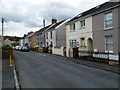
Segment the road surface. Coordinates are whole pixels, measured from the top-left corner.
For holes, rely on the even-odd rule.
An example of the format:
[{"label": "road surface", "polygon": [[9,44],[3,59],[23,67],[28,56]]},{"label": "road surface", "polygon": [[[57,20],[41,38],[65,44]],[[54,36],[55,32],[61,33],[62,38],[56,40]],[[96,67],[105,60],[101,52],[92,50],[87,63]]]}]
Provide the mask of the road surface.
[{"label": "road surface", "polygon": [[41,53],[30,52],[26,52],[14,51],[15,65],[16,63],[17,70],[19,74],[19,80],[21,88],[118,88],[118,74],[102,70],[89,67],[71,62],[70,61],[60,60],[62,59],[52,55]]}]

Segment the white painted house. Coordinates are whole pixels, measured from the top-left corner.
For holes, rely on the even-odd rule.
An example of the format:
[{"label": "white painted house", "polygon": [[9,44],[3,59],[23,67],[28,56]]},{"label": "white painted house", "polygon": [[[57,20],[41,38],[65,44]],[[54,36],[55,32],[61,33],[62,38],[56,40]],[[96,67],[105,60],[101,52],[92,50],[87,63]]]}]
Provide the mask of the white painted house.
[{"label": "white painted house", "polygon": [[72,19],[68,22],[66,24],[66,53],[69,58],[70,54],[70,50],[73,48],[79,47],[78,48],[80,49],[78,50],[88,51],[92,51],[93,49],[93,44],[92,46],[93,39],[92,20],[92,16],[91,16],[93,9],[91,10],[89,10],[85,12],[81,13]]},{"label": "white painted house", "polygon": [[69,20],[64,20],[57,23],[57,20],[55,20],[56,22],[51,25],[46,31],[46,46],[52,46],[53,48],[53,55],[54,53],[55,49],[54,51],[55,48],[63,46],[64,48],[66,45],[66,36],[65,23]]}]

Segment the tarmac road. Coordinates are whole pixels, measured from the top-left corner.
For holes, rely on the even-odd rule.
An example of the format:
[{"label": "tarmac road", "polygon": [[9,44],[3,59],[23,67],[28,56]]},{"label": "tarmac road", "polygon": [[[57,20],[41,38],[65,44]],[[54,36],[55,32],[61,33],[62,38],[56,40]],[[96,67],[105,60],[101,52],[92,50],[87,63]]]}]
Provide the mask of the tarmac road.
[{"label": "tarmac road", "polygon": [[14,51],[14,58],[18,73],[19,73],[19,77],[21,88],[118,88],[118,74],[102,70],[93,68],[67,61],[61,59],[48,54],[43,53],[27,52]]}]

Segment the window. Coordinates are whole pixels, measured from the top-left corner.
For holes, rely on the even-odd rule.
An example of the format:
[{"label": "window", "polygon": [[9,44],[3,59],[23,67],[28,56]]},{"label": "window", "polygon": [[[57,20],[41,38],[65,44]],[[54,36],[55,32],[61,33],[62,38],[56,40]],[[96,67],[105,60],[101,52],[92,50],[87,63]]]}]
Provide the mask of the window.
[{"label": "window", "polygon": [[46,37],[48,40],[48,33],[46,33]]},{"label": "window", "polygon": [[109,13],[105,14],[105,28],[111,28],[112,26],[112,13]]},{"label": "window", "polygon": [[51,39],[52,37],[52,31],[50,33],[51,35]]},{"label": "window", "polygon": [[51,42],[50,46],[52,47],[53,46],[53,42]]},{"label": "window", "polygon": [[77,47],[77,40],[70,40],[69,43],[70,43],[70,47],[74,48]]},{"label": "window", "polygon": [[113,51],[113,40],[112,36],[108,36],[104,37],[106,38],[106,51]]},{"label": "window", "polygon": [[80,21],[80,27],[85,27],[85,20],[81,20],[83,21]]},{"label": "window", "polygon": [[70,30],[75,30],[75,24],[76,23],[70,25]]},{"label": "window", "polygon": [[48,41],[47,43],[47,47],[49,45]]}]

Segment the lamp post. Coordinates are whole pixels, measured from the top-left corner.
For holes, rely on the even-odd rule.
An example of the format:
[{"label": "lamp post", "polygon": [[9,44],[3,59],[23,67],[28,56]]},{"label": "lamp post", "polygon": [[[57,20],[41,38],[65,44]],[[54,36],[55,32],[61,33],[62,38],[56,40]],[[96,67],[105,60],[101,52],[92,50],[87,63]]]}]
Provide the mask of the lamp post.
[{"label": "lamp post", "polygon": [[2,44],[3,46],[3,41],[4,37],[3,37],[4,25],[4,18],[2,18]]}]

